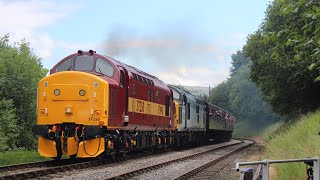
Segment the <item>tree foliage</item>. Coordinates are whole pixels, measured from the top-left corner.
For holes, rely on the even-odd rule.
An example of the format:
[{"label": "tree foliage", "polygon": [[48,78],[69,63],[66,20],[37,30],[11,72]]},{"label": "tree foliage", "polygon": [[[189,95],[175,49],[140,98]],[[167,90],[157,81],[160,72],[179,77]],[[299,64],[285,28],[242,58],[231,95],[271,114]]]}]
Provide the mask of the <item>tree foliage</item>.
[{"label": "tree foliage", "polygon": [[5,130],[1,129],[2,133],[10,139],[12,132],[15,132],[13,136],[17,136],[15,141],[11,141],[16,144],[10,146],[10,148],[15,147],[21,147],[32,148],[35,143],[35,139],[31,131],[31,127],[36,123],[36,98],[38,81],[47,74],[47,70],[43,68],[39,57],[33,54],[28,44],[24,41],[10,45],[9,42],[9,36],[7,35],[0,38],[0,98],[1,121],[8,121],[7,124],[16,124],[16,126],[10,126],[9,130]]},{"label": "tree foliage", "polygon": [[230,85],[229,81],[227,81],[220,83],[220,84],[211,90],[210,94],[209,101],[218,106],[228,111],[232,112],[229,97],[230,89]]},{"label": "tree foliage", "polygon": [[247,58],[245,56],[242,52],[238,50],[236,53],[231,55],[232,60],[231,63],[232,65],[230,69],[230,76],[232,76],[237,73],[238,69],[243,66],[248,64],[250,60]]},{"label": "tree foliage", "polygon": [[237,118],[236,125],[237,126],[235,130],[237,135],[252,135],[259,132],[263,128],[277,120],[277,117],[272,113],[271,109],[262,99],[261,92],[257,86],[252,82],[250,80],[250,69],[251,61],[243,55],[242,51],[237,51],[237,53],[232,55],[232,66],[230,70],[231,77],[226,81],[221,83],[216,87],[212,91],[209,99],[213,103],[221,107],[230,112]]},{"label": "tree foliage", "polygon": [[252,62],[250,78],[262,89],[264,98],[271,106],[273,111],[280,115],[290,117],[294,117],[300,114],[315,110],[319,107],[320,89],[319,75],[320,65],[320,35],[319,31],[320,27],[320,2],[312,0],[276,0],[267,8],[266,17],[258,30],[249,36],[247,43],[244,48],[244,52],[246,56],[251,58]]},{"label": "tree foliage", "polygon": [[3,100],[0,100],[0,125],[1,123],[0,130],[0,152],[3,151],[16,148],[17,139],[18,135],[17,132],[21,127],[17,124],[16,115],[16,111],[13,104],[12,100],[1,99]]}]

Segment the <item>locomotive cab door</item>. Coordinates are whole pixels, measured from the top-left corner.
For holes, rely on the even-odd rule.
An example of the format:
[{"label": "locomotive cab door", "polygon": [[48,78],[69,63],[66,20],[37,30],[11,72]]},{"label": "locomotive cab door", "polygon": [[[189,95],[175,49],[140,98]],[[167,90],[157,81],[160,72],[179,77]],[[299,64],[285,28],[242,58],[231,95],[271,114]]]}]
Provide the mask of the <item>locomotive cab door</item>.
[{"label": "locomotive cab door", "polygon": [[124,97],[123,103],[124,107],[123,126],[127,126],[129,124],[128,107],[128,88],[129,80],[128,73],[126,69],[120,66],[119,65],[120,75],[119,83],[120,89],[120,95],[121,93]]},{"label": "locomotive cab door", "polygon": [[185,129],[187,129],[187,118],[188,114],[186,112],[186,106],[188,109],[187,98],[185,94],[183,94],[183,99],[182,114],[182,121],[184,121]]}]

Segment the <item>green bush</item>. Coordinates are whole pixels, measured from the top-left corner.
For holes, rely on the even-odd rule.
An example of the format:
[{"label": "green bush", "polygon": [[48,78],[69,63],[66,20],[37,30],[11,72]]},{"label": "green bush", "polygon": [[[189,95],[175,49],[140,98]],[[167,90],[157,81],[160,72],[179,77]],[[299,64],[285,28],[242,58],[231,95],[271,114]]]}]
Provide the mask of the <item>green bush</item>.
[{"label": "green bush", "polygon": [[0,100],[0,125],[1,123],[0,130],[0,152],[3,151],[16,148],[16,144],[19,130],[20,127],[17,124],[16,116],[16,112],[12,100],[7,100],[4,99]]},{"label": "green bush", "polygon": [[24,41],[19,42],[12,45],[9,42],[9,36],[0,37],[0,100],[1,102],[0,107],[1,117],[0,115],[1,123],[0,133],[1,137],[0,142],[4,145],[0,147],[0,151],[5,150],[9,148],[22,147],[29,149],[35,149],[36,139],[30,130],[36,121],[36,104],[37,86],[39,81],[48,71],[42,67],[41,59],[35,55],[33,53],[29,47],[29,44]]}]

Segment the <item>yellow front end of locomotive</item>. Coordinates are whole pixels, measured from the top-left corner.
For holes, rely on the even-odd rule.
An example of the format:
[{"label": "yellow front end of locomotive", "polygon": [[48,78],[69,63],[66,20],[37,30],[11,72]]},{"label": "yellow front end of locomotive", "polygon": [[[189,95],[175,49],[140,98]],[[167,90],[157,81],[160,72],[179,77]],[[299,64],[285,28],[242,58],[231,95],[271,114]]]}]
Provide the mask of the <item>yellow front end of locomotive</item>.
[{"label": "yellow front end of locomotive", "polygon": [[[47,133],[61,131],[62,133],[60,138],[62,153],[69,156],[77,154],[81,157],[93,157],[97,156],[104,151],[104,140],[101,141],[100,137],[85,139],[81,140],[81,136],[79,137],[75,134],[67,134],[74,131],[69,131],[67,125],[70,124],[82,128],[76,130],[81,131],[87,126],[106,127],[108,123],[108,109],[109,103],[108,99],[109,95],[109,84],[104,80],[97,76],[88,73],[75,71],[65,71],[56,73],[42,79],[39,83],[37,102],[37,113],[38,115],[37,124],[49,127]],[[47,157],[57,157],[57,148],[51,148],[56,146],[57,139],[39,137],[38,144],[38,149],[41,155]],[[61,128],[61,127],[66,129],[56,129],[56,127]],[[94,154],[90,152],[98,152]]]}]

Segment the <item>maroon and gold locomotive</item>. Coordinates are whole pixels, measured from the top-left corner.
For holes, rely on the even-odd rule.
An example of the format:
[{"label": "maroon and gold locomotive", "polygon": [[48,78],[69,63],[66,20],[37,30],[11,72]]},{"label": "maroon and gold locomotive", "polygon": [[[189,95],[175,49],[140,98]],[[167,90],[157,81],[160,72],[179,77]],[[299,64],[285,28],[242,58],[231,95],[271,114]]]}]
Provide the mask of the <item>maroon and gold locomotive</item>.
[{"label": "maroon and gold locomotive", "polygon": [[[210,118],[208,104],[202,100],[197,100],[201,109],[196,104],[194,113],[202,114],[200,119],[190,119],[193,107],[191,102],[182,102],[173,96],[174,89],[168,86],[156,77],[120,62],[110,57],[101,55],[91,50],[86,52],[80,51],[67,57],[62,60],[50,70],[50,75],[42,79],[39,83],[37,102],[37,110],[38,116],[37,125],[33,127],[33,132],[38,135],[38,150],[41,156],[59,159],[63,154],[72,157],[76,156],[81,158],[102,156],[108,154],[125,153],[136,149],[147,148],[164,148],[168,146],[177,146],[193,142],[199,137],[207,139],[215,138],[212,132],[207,134],[209,126]],[[221,109],[226,117],[219,118],[221,122],[228,123],[228,127],[220,128],[219,132],[225,132],[224,137],[230,139],[235,118],[229,113]],[[186,117],[184,113],[189,113],[189,118],[184,121],[203,121],[205,127],[198,131],[186,126],[191,131],[181,128],[181,119]]]}]

